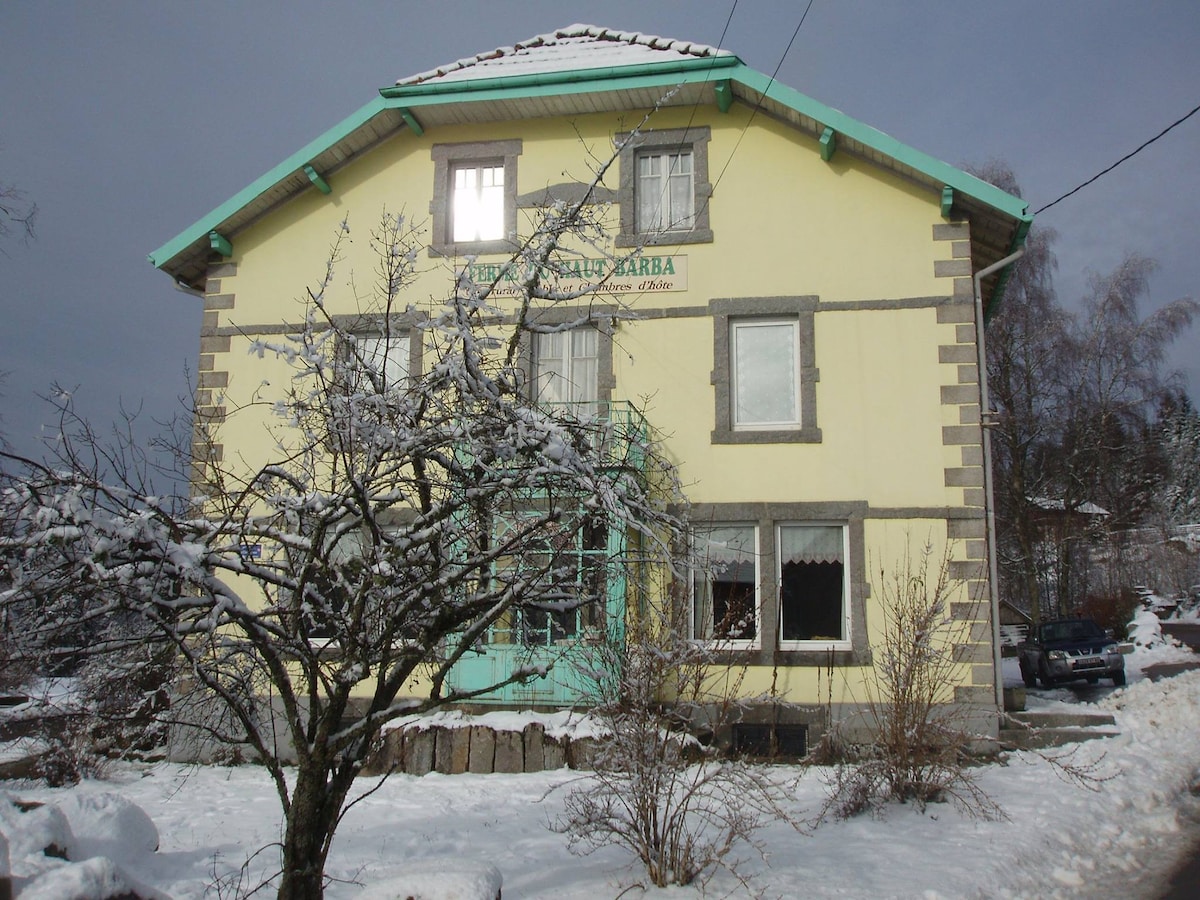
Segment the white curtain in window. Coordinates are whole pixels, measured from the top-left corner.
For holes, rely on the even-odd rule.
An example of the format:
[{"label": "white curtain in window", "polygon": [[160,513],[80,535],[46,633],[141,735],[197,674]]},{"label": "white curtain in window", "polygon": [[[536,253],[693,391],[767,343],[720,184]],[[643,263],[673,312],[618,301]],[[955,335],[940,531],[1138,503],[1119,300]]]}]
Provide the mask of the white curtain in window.
[{"label": "white curtain in window", "polygon": [[386,338],[381,337],[357,336],[355,340],[358,352],[362,359],[384,378],[385,390],[404,386],[404,379],[408,376],[410,343],[408,335],[394,335]]},{"label": "white curtain in window", "polygon": [[798,423],[797,364],[797,326],[790,322],[762,323],[734,323],[732,331],[735,393],[735,424],[784,425]]},{"label": "white curtain in window", "polygon": [[755,535],[753,526],[728,526],[713,528],[699,534],[696,543],[699,565],[716,574],[716,580],[725,581],[754,582]]},{"label": "white curtain in window", "polygon": [[545,403],[582,405],[598,400],[598,333],[594,328],[582,327],[566,332],[536,334],[535,353],[537,399]]},{"label": "white curtain in window", "polygon": [[678,153],[648,153],[637,156],[638,181],[636,187],[638,215],[638,231],[644,233],[690,229],[694,221],[694,194],[693,155],[691,151]]},{"label": "white curtain in window", "polygon": [[795,563],[817,563],[844,562],[844,551],[843,530],[842,526],[823,526],[797,525],[795,526],[781,526],[779,530],[780,547],[779,551],[782,564]]}]

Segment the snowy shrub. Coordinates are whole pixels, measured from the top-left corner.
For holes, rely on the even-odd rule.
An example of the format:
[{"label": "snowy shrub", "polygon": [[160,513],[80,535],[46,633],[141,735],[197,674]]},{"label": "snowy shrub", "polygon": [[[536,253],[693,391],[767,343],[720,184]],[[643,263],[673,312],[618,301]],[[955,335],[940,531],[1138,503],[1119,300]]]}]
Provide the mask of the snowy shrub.
[{"label": "snowy shrub", "polygon": [[1156,613],[1149,609],[1139,609],[1133,616],[1128,626],[1128,638],[1136,648],[1150,649],[1167,645],[1174,643],[1173,639],[1169,640],[1162,633],[1162,622]]},{"label": "snowy shrub", "polygon": [[870,741],[852,743],[835,727],[827,737],[831,746],[823,749],[846,760],[832,769],[827,811],[841,818],[881,809],[885,803],[913,801],[921,810],[930,802],[953,802],[970,814],[986,819],[1003,818],[1003,813],[978,784],[967,765],[967,750],[976,737],[962,708],[954,705],[956,684],[961,684],[955,646],[968,641],[972,616],[956,620],[949,605],[961,586],[950,577],[950,549],[936,562],[931,545],[924,546],[916,562],[907,552],[895,572],[882,572],[875,590],[882,616],[880,641],[871,647],[874,660],[867,704]]},{"label": "snowy shrub", "polygon": [[167,740],[167,728],[160,715],[169,706],[167,686],[171,677],[175,653],[144,623],[128,615],[111,620],[106,627],[105,639],[113,642],[119,649],[87,659],[79,671],[80,706],[87,711],[86,727],[88,739],[95,754],[108,757],[143,758],[160,755]]},{"label": "snowy shrub", "polygon": [[51,787],[60,787],[79,783],[83,778],[104,776],[106,759],[94,752],[85,728],[78,722],[73,722],[60,732],[44,736],[45,748],[36,761],[35,773]]},{"label": "snowy shrub", "polygon": [[682,624],[670,612],[654,617],[644,613],[625,638],[597,646],[593,673],[619,673],[619,678],[597,677],[595,706],[590,715],[601,723],[592,777],[573,785],[555,828],[567,835],[569,850],[584,855],[606,846],[620,846],[641,861],[651,882],[658,887],[689,884],[720,866],[737,875],[739,850],[759,850],[754,833],[770,822],[788,818],[781,805],[786,789],[766,770],[723,755],[716,746],[700,742],[689,730],[701,717],[709,735],[735,721],[741,706],[735,701],[741,678],[714,674],[715,649],[686,639]]},{"label": "snowy shrub", "polygon": [[103,857],[99,857],[50,869],[28,883],[20,895],[27,900],[61,900],[65,898],[93,900],[167,900],[162,894],[147,888],[132,879],[112,860]]}]

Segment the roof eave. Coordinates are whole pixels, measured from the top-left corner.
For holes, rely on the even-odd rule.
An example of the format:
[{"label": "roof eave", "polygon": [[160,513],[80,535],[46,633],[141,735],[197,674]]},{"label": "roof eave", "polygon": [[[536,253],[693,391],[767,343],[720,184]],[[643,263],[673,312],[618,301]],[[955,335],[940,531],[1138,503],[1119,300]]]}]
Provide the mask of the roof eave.
[{"label": "roof eave", "polygon": [[602,83],[609,90],[625,88],[625,82],[678,74],[684,75],[683,83],[706,79],[712,72],[744,65],[734,54],[705,57],[695,57],[649,63],[479,78],[467,78],[394,85],[380,89],[380,94],[387,99],[402,99],[412,101],[412,105],[425,105],[432,102],[450,102],[481,99],[476,95],[499,91],[504,96],[539,96],[549,93],[558,94],[576,92],[569,89],[575,86],[589,92]]},{"label": "roof eave", "polygon": [[209,233],[218,229],[230,217],[285,177],[304,167],[316,156],[366,123],[387,108],[388,104],[380,98],[375,98],[355,112],[311,141],[172,239],[148,255],[151,265],[169,272],[168,266],[175,257],[197,242],[206,240]]},{"label": "roof eave", "polygon": [[[1014,231],[1012,250],[1023,244],[1031,219],[1024,201],[958,169],[906,145],[751,68],[731,54],[633,65],[393,86],[381,89],[379,96],[313,140],[148,256],[151,263],[179,280],[179,272],[187,266],[177,258],[184,254],[206,252],[210,232],[219,231],[232,217],[286,179],[386,111],[398,110],[412,126],[410,108],[504,100],[515,100],[686,85],[709,82],[731,82],[745,91],[768,98],[862,146],[888,157],[932,183],[968,195],[1008,220]],[[994,306],[1008,278],[1004,273],[994,292]]]}]

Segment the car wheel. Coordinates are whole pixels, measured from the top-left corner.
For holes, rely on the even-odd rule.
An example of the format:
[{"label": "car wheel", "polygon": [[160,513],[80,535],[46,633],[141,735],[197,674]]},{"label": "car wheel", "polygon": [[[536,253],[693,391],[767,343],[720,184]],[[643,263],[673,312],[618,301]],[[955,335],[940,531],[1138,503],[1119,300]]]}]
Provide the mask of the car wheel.
[{"label": "car wheel", "polygon": [[1113,674],[1112,679],[1114,686],[1124,686],[1126,683],[1126,675],[1124,671]]},{"label": "car wheel", "polygon": [[1043,673],[1040,677],[1043,685],[1046,689],[1053,688],[1056,684],[1055,679],[1047,674]]}]

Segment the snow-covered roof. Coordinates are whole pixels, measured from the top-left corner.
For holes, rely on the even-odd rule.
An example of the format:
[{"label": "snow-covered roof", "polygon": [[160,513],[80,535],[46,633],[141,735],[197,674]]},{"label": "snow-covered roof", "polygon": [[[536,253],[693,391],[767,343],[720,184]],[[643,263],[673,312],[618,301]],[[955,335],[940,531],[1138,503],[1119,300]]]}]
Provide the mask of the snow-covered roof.
[{"label": "snow-covered roof", "polygon": [[[149,255],[150,262],[187,288],[203,288],[210,257],[231,255],[239,233],[286,202],[308,191],[337,192],[330,180],[362,154],[402,133],[420,136],[467,123],[483,124],[541,117],[624,112],[670,106],[693,108],[709,103],[724,113],[737,103],[755,108],[820,142],[821,151],[856,157],[924,188],[932,199],[971,223],[972,267],[977,270],[996,262],[1022,244],[1032,220],[1026,202],[908,146],[745,65],[735,54],[708,45],[587,25],[574,25],[402,79],[380,90],[376,98],[304,146]],[[1001,292],[1007,268],[983,280],[985,309]]]},{"label": "snow-covered roof", "polygon": [[[1067,511],[1066,502],[1061,498],[1039,497],[1030,497],[1028,502],[1041,509],[1051,511]],[[1077,514],[1099,516],[1108,516],[1111,512],[1088,500],[1071,507],[1069,511]]]},{"label": "snow-covered roof", "polygon": [[634,32],[627,32],[586,24],[575,24],[518,43],[466,58],[396,81],[397,86],[424,84],[435,81],[444,82],[638,65],[697,57],[733,56],[727,51],[702,44]]}]

